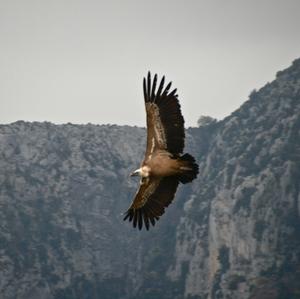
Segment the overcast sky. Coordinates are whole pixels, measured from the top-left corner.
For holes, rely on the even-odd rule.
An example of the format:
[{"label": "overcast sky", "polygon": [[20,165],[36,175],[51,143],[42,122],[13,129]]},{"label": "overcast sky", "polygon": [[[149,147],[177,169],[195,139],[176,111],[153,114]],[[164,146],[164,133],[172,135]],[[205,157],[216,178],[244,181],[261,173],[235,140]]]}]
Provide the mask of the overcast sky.
[{"label": "overcast sky", "polygon": [[142,94],[142,77],[150,70],[166,77],[177,89],[187,126],[195,126],[200,115],[208,115],[220,119],[228,115],[246,101],[251,91],[274,79],[276,72],[289,66],[293,60],[300,57],[300,0],[217,0],[203,1],[147,0],[121,1],[61,0],[57,1],[27,0],[0,0],[0,123],[9,123],[17,120],[83,123],[145,125],[145,115]]}]

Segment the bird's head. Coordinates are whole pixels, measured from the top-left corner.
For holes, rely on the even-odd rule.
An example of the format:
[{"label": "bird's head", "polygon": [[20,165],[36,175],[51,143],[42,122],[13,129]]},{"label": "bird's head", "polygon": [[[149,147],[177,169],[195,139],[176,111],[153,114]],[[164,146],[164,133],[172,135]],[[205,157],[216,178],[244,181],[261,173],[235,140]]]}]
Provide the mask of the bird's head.
[{"label": "bird's head", "polygon": [[150,169],[149,167],[144,165],[145,166],[143,166],[140,168],[131,173],[130,176],[140,176],[144,178],[145,178],[149,177],[150,173]]}]

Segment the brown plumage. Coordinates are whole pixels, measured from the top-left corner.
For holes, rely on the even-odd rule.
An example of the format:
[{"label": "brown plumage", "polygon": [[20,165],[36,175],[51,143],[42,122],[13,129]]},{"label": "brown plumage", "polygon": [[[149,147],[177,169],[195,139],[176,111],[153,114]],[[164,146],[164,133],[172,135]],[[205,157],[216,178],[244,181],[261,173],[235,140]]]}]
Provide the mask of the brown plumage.
[{"label": "brown plumage", "polygon": [[198,166],[192,156],[188,154],[181,155],[184,148],[184,120],[181,111],[176,89],[170,92],[171,82],[164,88],[164,84],[165,78],[163,77],[157,89],[157,77],[156,73],[151,83],[151,75],[149,71],[147,78],[144,78],[143,87],[147,119],[147,142],[145,156],[140,168],[131,174],[141,176],[140,186],[131,205],[125,214],[124,220],[128,219],[133,222],[133,226],[142,229],[143,225],[149,230],[150,224],[154,226],[159,217],[164,213],[165,209],[172,201],[175,195],[179,182],[184,184],[190,182],[195,179],[198,173]]}]

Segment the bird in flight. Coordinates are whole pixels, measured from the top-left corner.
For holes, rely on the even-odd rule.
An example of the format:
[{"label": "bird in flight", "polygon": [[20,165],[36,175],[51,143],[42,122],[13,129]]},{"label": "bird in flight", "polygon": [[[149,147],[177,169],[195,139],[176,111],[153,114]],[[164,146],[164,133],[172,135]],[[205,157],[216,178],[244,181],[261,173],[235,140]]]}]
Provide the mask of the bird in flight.
[{"label": "bird in flight", "polygon": [[167,206],[171,203],[174,198],[179,182],[184,184],[192,181],[197,177],[198,171],[198,166],[192,156],[187,153],[183,155],[185,134],[184,129],[184,120],[181,111],[176,88],[170,92],[171,81],[164,89],[165,77],[162,78],[157,89],[157,74],[154,75],[153,82],[149,71],[146,79],[144,77],[143,84],[144,97],[147,119],[147,142],[145,156],[140,168],[134,171],[131,176],[139,175],[141,177],[139,188],[131,205],[125,213],[124,220],[128,220],[141,230],[144,225],[148,231],[150,224],[154,226],[156,222],[164,213]]}]

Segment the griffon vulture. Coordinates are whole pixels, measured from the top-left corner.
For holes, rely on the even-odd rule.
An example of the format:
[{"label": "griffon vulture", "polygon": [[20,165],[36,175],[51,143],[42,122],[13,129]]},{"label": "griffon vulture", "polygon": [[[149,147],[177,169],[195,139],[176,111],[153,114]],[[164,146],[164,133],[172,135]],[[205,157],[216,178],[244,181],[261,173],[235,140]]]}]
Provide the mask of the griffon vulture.
[{"label": "griffon vulture", "polygon": [[144,98],[147,117],[147,142],[145,156],[140,168],[134,171],[131,176],[137,175],[141,176],[140,185],[133,201],[129,208],[125,214],[124,220],[128,219],[133,222],[133,226],[142,229],[143,225],[149,230],[150,224],[154,226],[156,222],[164,212],[166,207],[171,203],[175,195],[179,182],[184,184],[190,182],[195,179],[198,173],[198,166],[192,156],[187,153],[183,155],[185,133],[184,130],[184,120],[181,111],[176,88],[170,92],[171,82],[164,88],[164,84],[165,78],[163,77],[157,89],[157,75],[155,74],[152,83],[150,71],[145,79],[144,77],[143,84]]}]

